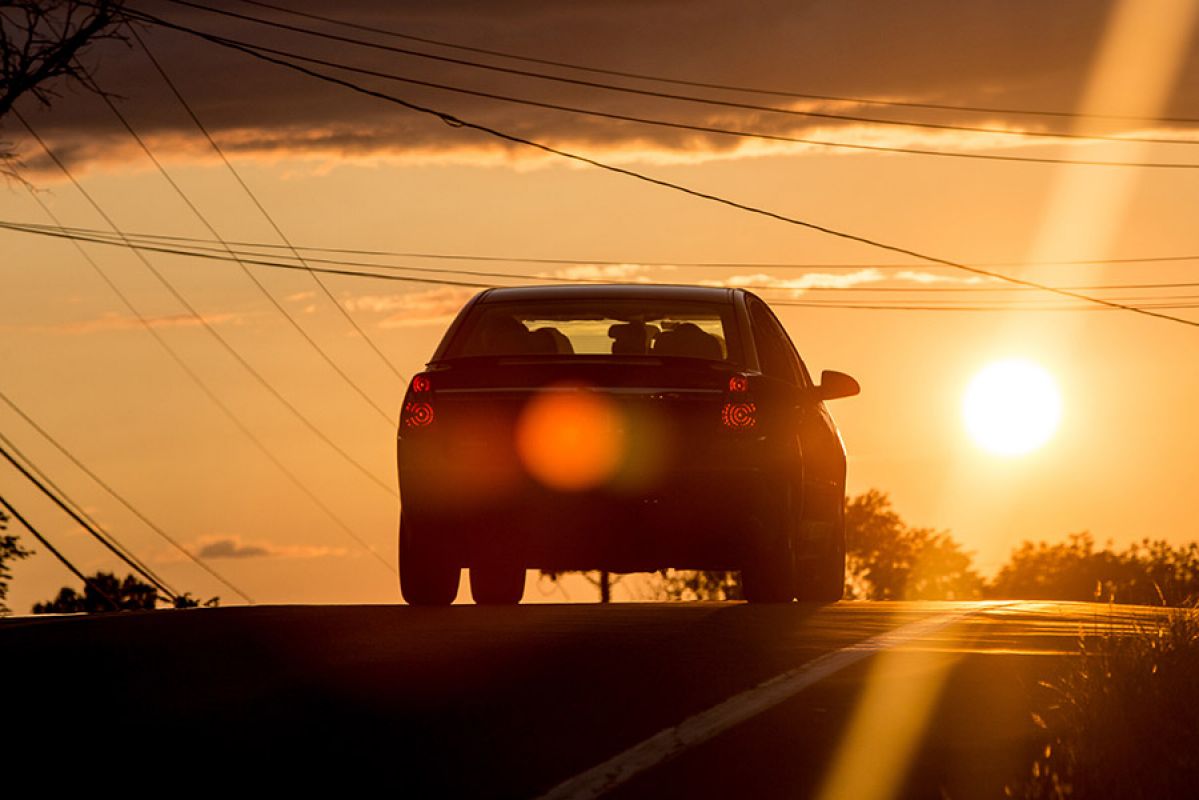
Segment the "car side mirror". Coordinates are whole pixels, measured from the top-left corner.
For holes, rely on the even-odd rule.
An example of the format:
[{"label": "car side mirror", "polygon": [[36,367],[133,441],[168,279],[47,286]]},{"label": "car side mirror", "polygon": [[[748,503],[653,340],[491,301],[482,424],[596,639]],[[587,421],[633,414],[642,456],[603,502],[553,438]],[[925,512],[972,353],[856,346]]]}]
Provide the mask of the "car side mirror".
[{"label": "car side mirror", "polygon": [[852,377],[844,373],[828,370],[824,370],[821,376],[821,382],[815,389],[815,394],[818,399],[827,400],[858,395],[861,391],[859,383]]}]

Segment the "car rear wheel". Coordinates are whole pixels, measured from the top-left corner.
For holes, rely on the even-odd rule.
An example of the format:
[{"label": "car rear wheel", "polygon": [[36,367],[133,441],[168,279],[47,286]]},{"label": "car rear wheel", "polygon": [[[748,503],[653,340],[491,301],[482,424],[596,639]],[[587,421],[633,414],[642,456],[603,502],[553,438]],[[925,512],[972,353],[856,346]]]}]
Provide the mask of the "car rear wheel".
[{"label": "car rear wheel", "polygon": [[401,516],[399,539],[399,566],[401,595],[412,606],[449,606],[457,595],[460,578],[460,568],[433,542],[429,541],[428,532],[417,528]]},{"label": "car rear wheel", "polygon": [[519,604],[523,596],[526,572],[520,564],[497,563],[493,564],[472,566],[469,571],[472,596],[477,604],[490,605],[514,605]]},{"label": "car rear wheel", "polygon": [[846,554],[844,510],[843,504],[839,511],[830,540],[825,543],[820,552],[811,558],[798,560],[796,572],[796,596],[802,602],[835,602],[843,598],[845,587]]},{"label": "car rear wheel", "polygon": [[742,570],[742,588],[744,598],[751,603],[786,603],[792,601],[795,582],[795,567],[792,532],[795,524],[792,518],[792,506],[789,496],[781,513],[767,531],[753,531],[757,540],[763,544],[751,560]]}]

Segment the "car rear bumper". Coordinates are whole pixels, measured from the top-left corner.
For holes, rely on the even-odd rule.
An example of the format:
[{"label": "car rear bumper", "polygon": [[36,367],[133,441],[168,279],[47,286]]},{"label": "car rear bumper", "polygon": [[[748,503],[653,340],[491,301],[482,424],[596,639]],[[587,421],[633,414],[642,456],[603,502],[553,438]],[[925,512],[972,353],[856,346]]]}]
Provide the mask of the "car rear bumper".
[{"label": "car rear bumper", "polygon": [[560,491],[543,486],[523,473],[482,472],[458,468],[428,469],[426,463],[405,466],[401,458],[401,492],[405,524],[412,524],[421,535],[434,538],[463,566],[499,558],[514,558],[527,567],[551,570],[598,569],[637,571],[665,568],[738,569],[761,547],[764,539],[778,533],[781,502],[790,479],[785,469],[733,463],[719,468],[672,470],[667,477],[639,484],[615,485],[584,491]]}]

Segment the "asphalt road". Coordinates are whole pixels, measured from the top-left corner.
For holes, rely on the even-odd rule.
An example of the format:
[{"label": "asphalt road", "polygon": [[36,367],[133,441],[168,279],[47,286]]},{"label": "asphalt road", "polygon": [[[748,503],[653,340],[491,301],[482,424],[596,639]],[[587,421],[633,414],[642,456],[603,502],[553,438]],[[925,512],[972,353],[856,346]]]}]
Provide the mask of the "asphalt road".
[{"label": "asphalt road", "polygon": [[1134,622],[1159,611],[1078,604],[839,603],[834,605],[652,604],[415,608],[401,606],[237,607],[85,617],[21,618],[0,621],[0,771],[8,781],[23,771],[42,781],[80,781],[231,790],[252,786],[369,785],[402,796],[541,797],[998,797],[1028,769],[1036,744],[1030,713],[1037,684],[1070,657],[1083,627],[1110,624],[1112,612]]}]

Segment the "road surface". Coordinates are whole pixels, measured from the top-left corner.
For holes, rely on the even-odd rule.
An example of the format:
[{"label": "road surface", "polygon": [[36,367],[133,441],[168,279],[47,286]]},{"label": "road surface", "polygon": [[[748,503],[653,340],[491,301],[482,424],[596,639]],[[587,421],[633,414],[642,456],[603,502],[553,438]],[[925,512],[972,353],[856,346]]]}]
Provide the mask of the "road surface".
[{"label": "road surface", "polygon": [[[1027,771],[1037,744],[1030,714],[1037,685],[1074,653],[1080,632],[1113,619],[1147,620],[1155,609],[1048,603],[845,603],[830,605],[648,604],[417,608],[401,606],[233,607],[86,617],[16,618],[0,621],[4,778],[27,769],[44,778],[216,789],[309,784],[327,780],[366,785],[403,796],[540,797],[996,797]],[[32,753],[54,753],[56,768],[32,760]]]}]

